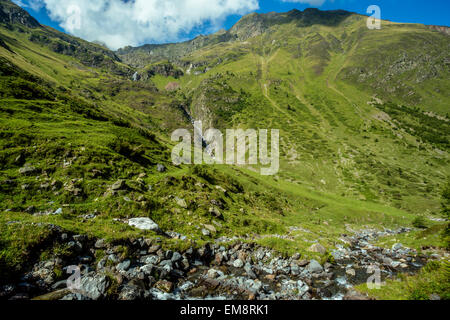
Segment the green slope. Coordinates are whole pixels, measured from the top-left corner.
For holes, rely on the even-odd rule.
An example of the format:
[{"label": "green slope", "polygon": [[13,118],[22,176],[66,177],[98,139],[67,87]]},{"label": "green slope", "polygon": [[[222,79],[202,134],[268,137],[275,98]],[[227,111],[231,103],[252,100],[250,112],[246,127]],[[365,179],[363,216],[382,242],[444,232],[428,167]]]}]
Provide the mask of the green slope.
[{"label": "green slope", "polygon": [[[257,241],[282,251],[307,253],[310,242],[319,239],[329,249],[347,228],[410,226],[417,215],[428,217],[439,214],[441,189],[449,174],[449,120],[445,114],[448,110],[448,36],[421,26],[387,23],[381,31],[368,31],[361,16],[346,13],[311,11],[246,17],[230,31],[212,36],[197,46],[182,44],[163,48],[157,59],[149,57],[145,49],[114,53],[102,47],[23,20],[0,19],[0,185],[1,257],[3,266],[20,268],[27,256],[14,254],[26,252],[35,243],[21,239],[27,223],[50,222],[75,232],[112,239],[157,235],[137,231],[116,219],[150,216],[166,231],[178,232],[199,243],[223,236],[257,237]],[[252,167],[202,166],[172,166],[170,134],[176,128],[191,127],[185,111],[206,124],[220,128],[279,128],[281,132],[281,170],[276,177],[262,178]],[[201,231],[203,225],[216,223],[216,234],[204,236]],[[175,80],[182,88],[174,92],[163,89]],[[415,44],[418,40],[426,42],[429,48],[423,54]],[[275,236],[287,234],[290,227],[296,228],[287,241]],[[115,192],[110,187],[120,179],[125,183]],[[131,81],[134,71],[144,76],[140,81]],[[170,245],[184,246],[183,241],[165,240]],[[403,94],[412,88],[419,99]],[[164,164],[168,171],[158,172],[156,164]],[[62,208],[62,215],[44,215]],[[216,207],[223,216],[211,213],[211,207]],[[406,88],[388,89],[404,82]],[[187,205],[180,206],[176,197],[184,199]],[[96,219],[84,219],[87,214],[96,214]],[[0,1],[3,10],[11,3]],[[177,55],[166,55],[164,49]],[[20,168],[29,168],[25,175]],[[17,220],[21,224],[6,224]]]}]

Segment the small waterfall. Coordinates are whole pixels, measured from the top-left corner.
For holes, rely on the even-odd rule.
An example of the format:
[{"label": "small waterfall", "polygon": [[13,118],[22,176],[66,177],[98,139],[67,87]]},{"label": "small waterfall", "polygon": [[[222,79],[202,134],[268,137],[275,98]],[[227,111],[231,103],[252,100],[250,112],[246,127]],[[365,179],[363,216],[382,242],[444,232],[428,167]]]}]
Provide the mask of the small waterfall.
[{"label": "small waterfall", "polygon": [[201,120],[197,120],[193,118],[189,112],[187,111],[185,107],[181,105],[180,108],[191,123],[193,125],[194,133],[195,133],[194,138],[198,136],[200,137],[201,141],[193,141],[195,142],[199,142],[209,155],[214,159],[216,159],[215,158],[212,151],[214,149],[214,145],[210,145],[208,144],[206,139],[203,134],[203,128],[201,124],[202,122]]}]

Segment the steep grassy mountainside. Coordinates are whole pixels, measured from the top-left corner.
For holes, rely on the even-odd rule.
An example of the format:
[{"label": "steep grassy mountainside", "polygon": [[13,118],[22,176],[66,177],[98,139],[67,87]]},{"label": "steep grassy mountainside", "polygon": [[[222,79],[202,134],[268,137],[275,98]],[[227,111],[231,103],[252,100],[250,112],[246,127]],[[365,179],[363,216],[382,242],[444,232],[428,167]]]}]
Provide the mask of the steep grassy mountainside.
[{"label": "steep grassy mountainside", "polygon": [[[449,156],[450,120],[448,116],[450,96],[449,55],[450,38],[446,34],[424,26],[383,22],[383,30],[367,30],[364,17],[346,12],[310,10],[246,16],[231,29],[180,44],[154,45],[112,51],[41,25],[26,12],[9,1],[0,0],[0,284],[30,269],[36,260],[65,252],[49,225],[62,227],[64,231],[110,242],[142,238],[160,241],[163,247],[180,250],[208,243],[222,237],[229,242],[233,236],[290,254],[300,253],[303,257],[333,262],[329,254],[344,234],[365,228],[381,229],[411,226],[420,217],[436,235],[401,239],[419,250],[423,245],[441,247],[448,245],[439,236],[446,226],[440,219],[442,190],[450,175]],[[174,166],[171,161],[171,133],[178,128],[192,129],[191,119],[202,120],[205,127],[230,128],[280,129],[281,170],[274,177],[260,177],[257,166]],[[138,230],[125,223],[129,218],[146,217],[156,222],[164,233]],[[326,248],[324,252],[312,252],[307,248],[318,242]],[[96,260],[106,253],[97,248]]]},{"label": "steep grassy mountainside", "polygon": [[[286,14],[250,15],[245,17],[228,32],[227,40],[206,45],[195,51],[180,49],[180,54],[188,54],[162,63],[181,69],[176,78],[156,75],[151,79],[162,89],[170,82],[177,81],[188,101],[191,116],[204,122],[206,126],[261,128],[281,128],[283,161],[280,177],[319,190],[331,192],[345,196],[385,203],[417,213],[438,212],[440,186],[448,177],[449,102],[449,37],[425,26],[384,22],[382,30],[367,30],[365,17],[343,12],[322,12],[314,10],[302,12],[293,11]],[[132,50],[134,58],[145,64],[147,58],[139,60],[138,55],[145,55],[144,47]],[[146,56],[157,59],[158,55],[151,54]]]}]

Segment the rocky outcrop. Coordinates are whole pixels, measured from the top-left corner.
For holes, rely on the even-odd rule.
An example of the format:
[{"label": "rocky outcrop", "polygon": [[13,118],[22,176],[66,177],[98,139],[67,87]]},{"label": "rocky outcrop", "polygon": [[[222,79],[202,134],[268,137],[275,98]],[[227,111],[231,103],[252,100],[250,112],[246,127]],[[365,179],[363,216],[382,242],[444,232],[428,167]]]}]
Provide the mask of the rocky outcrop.
[{"label": "rocky outcrop", "polygon": [[168,63],[166,64],[160,64],[153,66],[148,70],[148,74],[152,76],[157,75],[161,75],[165,77],[172,77],[176,79],[177,79],[184,75],[184,73],[180,70],[175,68],[172,64]]},{"label": "rocky outcrop", "polygon": [[8,0],[0,0],[0,23],[13,24],[20,24],[30,28],[37,28],[41,26],[37,20],[33,18],[30,14],[17,5],[12,2]]},{"label": "rocky outcrop", "polygon": [[429,25],[428,27],[433,30],[440,32],[446,35],[450,35],[450,27],[445,26]]}]

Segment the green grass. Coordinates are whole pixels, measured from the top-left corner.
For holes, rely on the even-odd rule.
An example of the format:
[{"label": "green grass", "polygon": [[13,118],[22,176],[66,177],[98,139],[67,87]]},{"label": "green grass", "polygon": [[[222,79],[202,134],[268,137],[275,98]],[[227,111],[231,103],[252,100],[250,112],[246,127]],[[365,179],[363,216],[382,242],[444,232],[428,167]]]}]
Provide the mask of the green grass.
[{"label": "green grass", "polygon": [[377,241],[377,245],[383,247],[390,248],[396,243],[402,243],[405,247],[413,248],[420,251],[424,248],[431,247],[443,249],[447,249],[447,245],[443,236],[443,233],[447,226],[447,223],[432,223],[430,222],[431,226],[425,230],[416,230],[410,233],[397,235],[384,238]]},{"label": "green grass", "polygon": [[450,265],[448,261],[446,262],[431,262],[425,267],[421,271],[418,275],[410,276],[401,275],[396,279],[386,281],[386,285],[382,286],[381,289],[368,289],[366,284],[357,287],[358,290],[369,295],[379,300],[430,300],[433,295],[438,295],[443,300],[450,300]]}]

